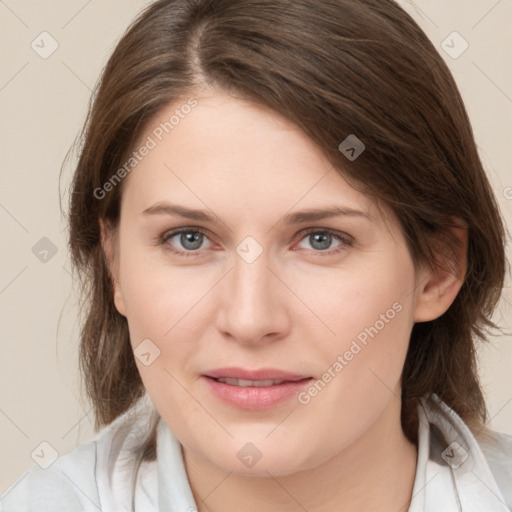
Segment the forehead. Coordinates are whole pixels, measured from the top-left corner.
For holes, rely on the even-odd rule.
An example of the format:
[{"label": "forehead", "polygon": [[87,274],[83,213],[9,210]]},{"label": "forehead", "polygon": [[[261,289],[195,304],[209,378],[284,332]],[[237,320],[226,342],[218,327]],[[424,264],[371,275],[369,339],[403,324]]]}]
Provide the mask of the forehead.
[{"label": "forehead", "polygon": [[135,152],[145,146],[149,148],[130,173],[124,186],[123,203],[129,208],[140,212],[156,202],[166,200],[184,202],[199,208],[223,206],[224,210],[230,209],[241,215],[263,215],[267,212],[284,213],[294,207],[316,207],[326,204],[335,204],[365,210],[377,216],[376,205],[366,196],[349,185],[332,166],[320,149],[295,125],[275,112],[263,106],[233,97],[224,93],[217,93],[204,97],[195,98],[195,106],[186,109],[187,99],[177,100],[160,111],[148,124],[135,145]]}]

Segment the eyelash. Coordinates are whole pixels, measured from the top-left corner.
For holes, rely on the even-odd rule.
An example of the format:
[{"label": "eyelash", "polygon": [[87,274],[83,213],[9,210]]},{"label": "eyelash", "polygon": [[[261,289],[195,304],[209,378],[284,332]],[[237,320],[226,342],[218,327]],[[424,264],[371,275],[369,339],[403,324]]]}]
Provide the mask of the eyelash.
[{"label": "eyelash", "polygon": [[[346,246],[352,246],[353,240],[349,235],[327,228],[308,228],[303,234],[303,235],[299,242],[308,236],[314,233],[329,234],[344,244],[336,249],[328,251],[313,250],[316,254],[323,256],[331,256],[340,253],[346,249]],[[164,232],[159,239],[159,243],[164,246],[164,249],[180,256],[188,257],[195,256],[200,256],[199,251],[183,251],[171,248],[167,241],[178,234],[185,233],[199,233],[207,237],[208,237],[207,233],[200,228],[181,228],[170,232]]]}]

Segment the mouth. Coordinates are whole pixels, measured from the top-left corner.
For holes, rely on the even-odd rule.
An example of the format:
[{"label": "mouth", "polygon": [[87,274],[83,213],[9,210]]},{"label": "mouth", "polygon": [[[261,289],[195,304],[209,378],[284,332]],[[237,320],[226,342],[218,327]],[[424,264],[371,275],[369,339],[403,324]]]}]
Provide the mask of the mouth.
[{"label": "mouth", "polygon": [[[205,376],[218,380],[229,381],[236,385],[251,385],[243,382],[267,382],[272,381],[272,383],[291,382],[296,382],[308,378],[312,378],[309,375],[294,373],[278,369],[270,368],[263,368],[256,370],[246,369],[239,367],[228,367],[224,368],[220,368],[208,371]],[[242,382],[242,384],[236,384],[234,381]]]},{"label": "mouth", "polygon": [[236,368],[226,368],[207,372],[209,374],[202,375],[202,379],[207,383],[209,391],[216,397],[228,405],[247,410],[258,410],[270,408],[290,399],[298,393],[313,380],[313,377],[273,369],[251,370]]},{"label": "mouth", "polygon": [[266,387],[273,386],[281,384],[285,382],[290,382],[292,381],[276,380],[251,380],[228,378],[216,378],[215,381],[233,386],[246,387]]}]

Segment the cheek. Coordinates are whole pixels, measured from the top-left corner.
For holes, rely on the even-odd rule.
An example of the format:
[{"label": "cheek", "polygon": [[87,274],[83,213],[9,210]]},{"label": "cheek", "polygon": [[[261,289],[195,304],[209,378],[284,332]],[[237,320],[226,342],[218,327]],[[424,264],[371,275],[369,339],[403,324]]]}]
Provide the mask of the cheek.
[{"label": "cheek", "polygon": [[333,270],[323,278],[314,280],[315,285],[308,289],[307,282],[303,282],[299,292],[313,307],[311,308],[317,316],[315,323],[324,324],[322,345],[327,352],[348,350],[353,340],[358,339],[362,344],[371,339],[388,339],[388,345],[396,346],[408,342],[408,333],[412,325],[412,311],[414,296],[414,268],[409,258],[401,254],[391,254],[385,258],[381,258],[378,264],[362,265],[358,268],[352,267],[350,271],[342,269],[338,272]]},{"label": "cheek", "polygon": [[317,428],[322,428],[325,438],[339,439],[339,447],[344,446],[369,428],[390,401],[399,400],[400,395],[399,384],[413,322],[414,301],[411,285],[414,279],[414,269],[408,259],[397,261],[382,266],[378,272],[360,272],[350,276],[346,275],[336,283],[330,283],[332,293],[316,306],[325,312],[324,320],[335,331],[335,335],[329,334],[325,339],[331,341],[319,345],[316,356],[323,361],[324,371],[313,386],[306,390],[300,398]]},{"label": "cheek", "polygon": [[355,409],[384,401],[390,397],[399,382],[413,324],[414,300],[414,266],[406,254],[392,254],[388,259],[382,258],[379,265],[372,265],[357,272],[346,273],[326,284],[327,293],[315,300],[315,310],[329,328],[316,350],[318,358],[324,361],[325,370],[320,380],[328,382],[324,389],[322,383],[318,386],[325,400],[333,405],[342,403]]},{"label": "cheek", "polygon": [[[187,410],[189,415],[193,414],[194,403],[183,387],[189,385],[183,375],[188,375],[192,364],[199,349],[200,340],[204,338],[204,330],[212,324],[210,312],[206,310],[212,295],[208,295],[219,278],[211,269],[202,271],[198,268],[173,267],[162,260],[157,264],[145,256],[134,251],[123,262],[124,268],[123,294],[125,298],[127,320],[136,363],[145,387],[159,410]],[[142,356],[149,353],[150,364],[146,364],[149,356]]]},{"label": "cheek", "polygon": [[155,259],[154,254],[150,257],[141,250],[125,251],[126,256],[122,263],[121,270],[123,295],[126,307],[126,312],[132,338],[132,343],[136,343],[139,339],[152,338],[165,340],[171,337],[173,331],[189,320],[190,315],[195,316],[197,312],[196,307],[214,283],[212,276],[196,268],[173,267],[165,262],[165,254]]}]

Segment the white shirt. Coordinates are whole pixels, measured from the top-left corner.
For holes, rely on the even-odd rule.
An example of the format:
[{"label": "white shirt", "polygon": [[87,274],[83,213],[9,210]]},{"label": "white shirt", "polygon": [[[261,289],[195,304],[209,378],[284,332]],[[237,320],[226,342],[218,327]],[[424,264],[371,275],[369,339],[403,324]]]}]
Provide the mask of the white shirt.
[{"label": "white shirt", "polygon": [[[142,433],[148,431],[151,416],[157,420],[157,460],[143,462],[135,488],[135,512],[197,512],[196,506],[184,466],[181,444],[157,414],[151,401],[146,394],[136,405],[98,433],[93,439],[80,445],[70,452],[59,457],[46,469],[36,466],[25,473],[0,497],[0,512],[132,512],[132,483],[131,472],[134,462],[134,452],[141,443]],[[448,415],[454,419],[454,426],[443,416],[432,410],[423,398],[419,407],[418,456],[412,501],[408,512],[510,512],[512,508],[512,435],[488,431],[478,435],[478,441],[458,415],[434,395]]]}]

